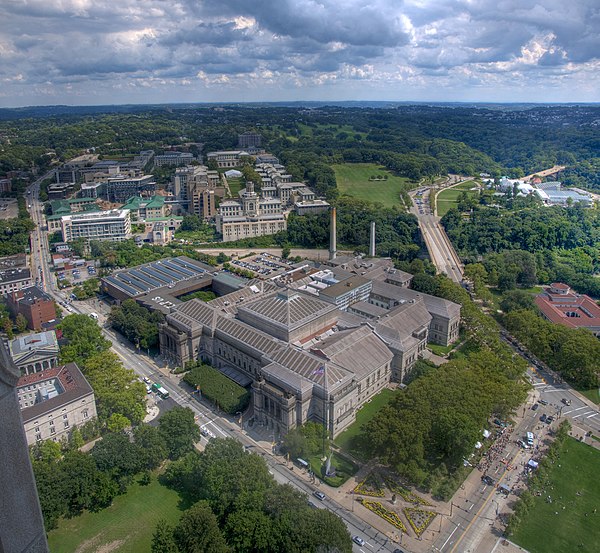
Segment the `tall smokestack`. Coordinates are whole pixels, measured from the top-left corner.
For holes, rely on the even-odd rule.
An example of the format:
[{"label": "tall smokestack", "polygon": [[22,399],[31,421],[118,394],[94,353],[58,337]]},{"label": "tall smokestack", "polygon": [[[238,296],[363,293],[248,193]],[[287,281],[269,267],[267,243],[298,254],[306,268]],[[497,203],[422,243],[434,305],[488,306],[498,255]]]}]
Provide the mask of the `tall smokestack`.
[{"label": "tall smokestack", "polygon": [[330,238],[329,259],[331,260],[335,260],[337,251],[336,232],[336,209],[334,206],[331,210],[330,234]]},{"label": "tall smokestack", "polygon": [[370,243],[369,256],[371,257],[375,257],[375,222],[371,222],[370,239]]}]

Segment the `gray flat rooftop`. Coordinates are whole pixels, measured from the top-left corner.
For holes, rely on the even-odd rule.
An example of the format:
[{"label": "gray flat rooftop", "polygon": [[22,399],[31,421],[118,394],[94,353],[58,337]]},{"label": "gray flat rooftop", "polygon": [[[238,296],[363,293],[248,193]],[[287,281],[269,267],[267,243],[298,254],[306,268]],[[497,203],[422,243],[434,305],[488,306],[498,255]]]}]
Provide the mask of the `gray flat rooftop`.
[{"label": "gray flat rooftop", "polygon": [[175,258],[167,258],[114,273],[103,280],[132,296],[136,296],[161,287],[169,286],[173,287],[179,282],[203,275],[213,270],[210,266],[183,256]]}]

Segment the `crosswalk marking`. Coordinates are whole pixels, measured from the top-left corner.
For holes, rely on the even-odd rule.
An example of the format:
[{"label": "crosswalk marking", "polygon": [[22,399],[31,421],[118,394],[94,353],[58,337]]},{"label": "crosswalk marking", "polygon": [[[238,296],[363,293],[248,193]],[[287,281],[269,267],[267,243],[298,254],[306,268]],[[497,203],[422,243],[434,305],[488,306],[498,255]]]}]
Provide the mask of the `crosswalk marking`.
[{"label": "crosswalk marking", "polygon": [[593,411],[587,411],[583,413],[580,413],[574,416],[573,418],[577,418],[578,417],[587,415],[591,413],[593,413]]},{"label": "crosswalk marking", "polygon": [[564,412],[563,415],[566,415],[570,413],[578,411],[582,409],[584,409],[588,406],[584,406]]}]

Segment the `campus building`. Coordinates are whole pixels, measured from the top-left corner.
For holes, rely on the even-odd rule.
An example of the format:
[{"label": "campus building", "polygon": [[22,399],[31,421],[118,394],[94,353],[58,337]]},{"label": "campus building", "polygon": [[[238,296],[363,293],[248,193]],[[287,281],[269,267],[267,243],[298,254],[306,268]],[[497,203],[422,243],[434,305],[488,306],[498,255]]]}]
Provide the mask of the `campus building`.
[{"label": "campus building", "polygon": [[172,166],[184,166],[189,164],[196,159],[193,154],[188,152],[183,152],[173,151],[171,152],[166,152],[162,154],[154,156],[154,163],[155,167]]},{"label": "campus building", "polygon": [[28,446],[49,439],[56,441],[69,435],[75,427],[80,426],[97,417],[95,399],[93,390],[75,363],[68,364],[21,376],[17,383],[17,394]]},{"label": "campus building", "polygon": [[207,162],[214,161],[219,168],[232,168],[240,166],[244,157],[251,155],[247,152],[242,150],[236,150],[234,151],[221,151],[209,152],[207,155]]},{"label": "campus building", "polygon": [[131,237],[131,227],[130,212],[125,209],[115,209],[107,211],[79,213],[61,217],[61,229],[64,241],[69,242],[81,238],[88,240],[97,240],[122,241]]},{"label": "campus building", "polygon": [[241,149],[254,148],[261,148],[261,135],[257,133],[251,132],[246,132],[238,135],[238,145]]},{"label": "campus building", "polygon": [[[383,283],[393,290],[376,288],[389,275],[394,282],[405,283],[407,273],[397,274],[393,268],[377,261],[356,265],[365,274],[354,274],[342,268],[326,269],[315,267],[309,263],[291,269],[274,280],[251,281],[245,286],[207,303],[195,300],[172,306],[164,323],[159,325],[160,354],[180,366],[191,360],[202,359],[243,385],[251,382],[255,420],[279,435],[310,420],[324,424],[334,438],[355,420],[357,409],[391,382],[402,383],[425,352],[433,321],[445,318],[434,300],[397,284]],[[445,307],[448,314],[446,340],[455,339],[453,330],[460,320],[460,306],[448,302]],[[407,292],[414,294],[406,299],[401,295]]]},{"label": "campus building", "polygon": [[544,318],[554,323],[573,328],[585,328],[600,338],[600,308],[594,300],[587,295],[574,293],[567,284],[561,283],[553,283],[534,299]]},{"label": "campus building", "polygon": [[223,199],[226,194],[226,190],[221,181],[221,177],[217,171],[213,171],[202,165],[196,166],[189,166],[177,168],[173,183],[173,194],[177,202],[182,205],[185,211],[195,214],[204,219],[209,219],[215,216],[216,212],[216,208],[217,198]]},{"label": "campus building", "polygon": [[144,221],[148,219],[163,219],[166,215],[165,197],[160,195],[156,195],[150,198],[145,198],[138,196],[131,197],[127,201],[121,208],[131,211],[130,212],[132,220],[137,221]]},{"label": "campus building", "polygon": [[21,376],[31,374],[58,366],[59,352],[59,347],[57,337],[55,331],[49,331],[17,337],[10,342],[10,354],[15,364],[20,371]]},{"label": "campus building", "polygon": [[30,269],[25,267],[14,267],[16,268],[0,269],[0,295],[6,297],[11,293],[33,285]]},{"label": "campus building", "polygon": [[239,200],[228,200],[220,204],[216,218],[216,229],[222,236],[222,242],[228,242],[248,238],[274,234],[287,229],[287,224],[281,201],[277,198],[266,198],[258,195],[254,190],[254,183],[248,182],[245,190],[241,191]]},{"label": "campus building", "polygon": [[19,314],[23,315],[27,321],[28,328],[32,330],[41,330],[50,326],[56,323],[56,310],[54,301],[51,297],[36,286],[31,286],[10,293],[7,297],[7,303],[10,311],[15,317]]},{"label": "campus building", "polygon": [[101,196],[110,202],[123,203],[133,196],[150,196],[154,194],[156,190],[156,183],[153,175],[143,175],[141,176],[133,177],[119,176],[107,179],[105,186],[102,190]]}]

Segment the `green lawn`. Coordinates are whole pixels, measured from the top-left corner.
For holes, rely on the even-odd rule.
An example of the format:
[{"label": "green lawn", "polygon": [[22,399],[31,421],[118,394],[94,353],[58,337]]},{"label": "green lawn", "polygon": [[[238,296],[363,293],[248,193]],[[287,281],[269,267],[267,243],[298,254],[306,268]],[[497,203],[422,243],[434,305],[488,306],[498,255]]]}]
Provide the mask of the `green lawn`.
[{"label": "green lawn", "polygon": [[456,186],[442,191],[438,193],[436,199],[438,216],[443,216],[448,211],[455,206],[460,195],[466,190],[470,196],[476,196],[479,192],[470,190],[478,184],[474,181],[468,181]]},{"label": "green lawn", "polygon": [[47,535],[51,553],[86,553],[107,552],[147,553],[150,549],[152,537],[157,521],[163,519],[172,524],[178,521],[182,513],[179,507],[180,499],[177,493],[159,484],[155,476],[149,486],[141,486],[136,483],[131,486],[126,494],[116,498],[110,507],[97,513],[86,512],[75,518],[61,521],[58,528]]},{"label": "green lawn", "polygon": [[229,186],[232,198],[237,199],[239,191],[243,188],[245,188],[245,181],[243,177],[233,177],[227,179]]},{"label": "green lawn", "polygon": [[[409,179],[395,176],[377,164],[355,163],[351,164],[332,165],[335,173],[338,188],[341,194],[346,194],[359,199],[381,203],[386,207],[397,206],[404,206],[400,195],[402,191],[410,190],[414,186]],[[387,175],[387,180],[369,181],[370,176],[382,176]]]},{"label": "green lawn", "polygon": [[335,439],[334,443],[343,450],[349,453],[359,459],[363,459],[367,457],[361,449],[361,445],[358,439],[362,426],[373,418],[398,392],[386,388],[372,398],[370,402],[364,405],[356,414],[356,421]]},{"label": "green lawn", "polygon": [[427,348],[431,350],[436,355],[444,357],[445,356],[454,348],[456,344],[451,344],[447,346],[443,346],[438,344],[431,343],[427,343]]},{"label": "green lawn", "polygon": [[588,390],[578,390],[581,394],[591,401],[592,401],[596,404],[600,404],[600,390],[596,388]]},{"label": "green lawn", "polygon": [[[534,505],[519,527],[513,538],[515,542],[532,553],[559,553],[574,552],[591,553],[598,550],[600,542],[600,509],[594,513],[600,506],[600,479],[597,475],[600,464],[600,451],[570,438],[565,441],[560,455],[560,459],[552,468],[549,477],[551,487],[540,497],[536,497]],[[552,498],[552,503],[546,502],[549,494]]]},{"label": "green lawn", "polygon": [[332,456],[331,464],[336,472],[336,477],[329,477],[325,476],[326,468],[325,464],[321,460],[323,455],[319,454],[310,457],[308,460],[312,469],[316,476],[332,487],[339,487],[357,472],[358,468],[354,463],[334,452]]}]

